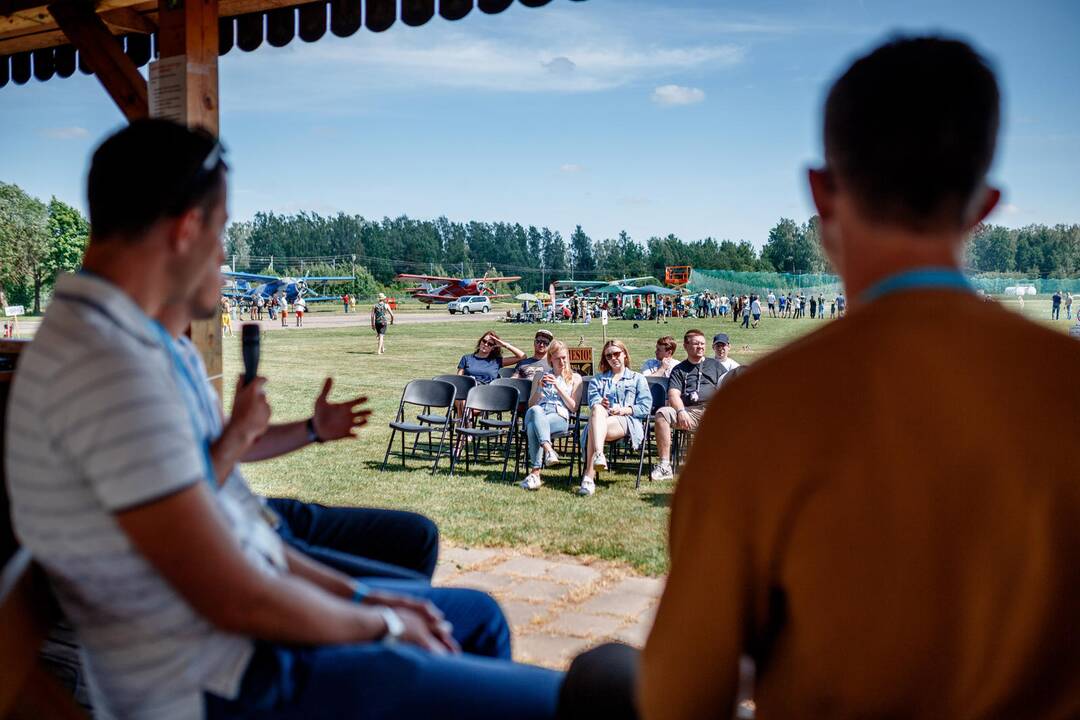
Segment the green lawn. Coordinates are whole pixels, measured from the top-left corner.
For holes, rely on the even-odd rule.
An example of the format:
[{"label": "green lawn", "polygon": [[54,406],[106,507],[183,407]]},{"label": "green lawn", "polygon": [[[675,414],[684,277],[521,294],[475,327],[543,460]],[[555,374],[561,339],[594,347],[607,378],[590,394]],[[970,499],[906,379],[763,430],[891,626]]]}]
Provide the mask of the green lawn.
[{"label": "green lawn", "polygon": [[[386,356],[374,355],[374,335],[366,328],[273,331],[263,335],[261,372],[269,378],[268,388],[276,422],[308,417],[324,376],[335,377],[334,399],[351,394],[367,394],[375,415],[359,439],[306,449],[285,458],[246,466],[244,472],[259,492],[333,504],[376,506],[416,510],[436,520],[445,538],[460,545],[531,546],[550,552],[588,555],[627,562],[644,573],[659,574],[666,570],[666,523],[673,482],[646,484],[636,492],[630,472],[602,473],[595,497],[579,499],[564,485],[565,465],[547,474],[549,484],[534,494],[516,487],[517,476],[501,484],[496,466],[485,466],[449,479],[445,463],[434,477],[422,462],[411,461],[409,470],[379,471],[389,432],[387,427],[407,380],[454,372],[459,356],[472,350],[480,334],[490,327],[523,350],[530,349],[535,325],[504,324],[492,313],[492,323],[454,321],[448,316],[445,323],[395,326],[389,330]],[[743,330],[729,320],[672,320],[666,325],[644,322],[636,330],[629,321],[612,321],[607,332],[628,344],[635,369],[649,356],[658,335],[671,334],[679,340],[686,329],[699,326],[709,337],[718,330],[731,334],[734,359],[749,363],[827,321],[765,320],[757,330]],[[602,339],[602,326],[596,321],[589,326],[563,324],[552,326],[556,336],[574,346],[582,337],[598,357]],[[228,379],[240,372],[240,346],[238,337],[225,338],[225,371]],[[1027,302],[1024,314],[1034,319],[1049,319],[1049,299]],[[1054,325],[1064,332],[1069,324],[1063,320]]]}]

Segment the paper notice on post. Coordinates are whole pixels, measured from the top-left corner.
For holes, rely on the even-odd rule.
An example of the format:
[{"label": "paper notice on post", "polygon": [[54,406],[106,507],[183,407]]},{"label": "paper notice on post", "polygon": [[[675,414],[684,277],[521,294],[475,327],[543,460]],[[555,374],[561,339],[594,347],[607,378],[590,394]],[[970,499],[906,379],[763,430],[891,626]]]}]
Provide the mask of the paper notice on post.
[{"label": "paper notice on post", "polygon": [[186,55],[178,55],[161,59],[150,63],[149,72],[150,77],[149,88],[149,111],[151,117],[168,119],[186,125],[187,105],[186,99],[187,59]]}]

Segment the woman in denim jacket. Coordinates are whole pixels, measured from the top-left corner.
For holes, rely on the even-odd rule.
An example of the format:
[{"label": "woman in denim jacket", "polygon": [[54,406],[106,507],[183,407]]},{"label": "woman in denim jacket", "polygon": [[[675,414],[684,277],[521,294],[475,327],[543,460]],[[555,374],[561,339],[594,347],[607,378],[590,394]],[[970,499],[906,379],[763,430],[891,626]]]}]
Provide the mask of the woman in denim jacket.
[{"label": "woman in denim jacket", "polygon": [[605,442],[629,437],[634,448],[639,447],[644,437],[643,422],[648,416],[652,403],[651,394],[645,376],[630,369],[631,360],[625,345],[621,341],[612,339],[603,346],[599,367],[602,373],[594,378],[589,385],[587,401],[591,412],[588,425],[582,434],[581,445],[586,463],[578,495],[589,496],[595,493],[595,470],[607,468],[607,461],[603,451]]}]

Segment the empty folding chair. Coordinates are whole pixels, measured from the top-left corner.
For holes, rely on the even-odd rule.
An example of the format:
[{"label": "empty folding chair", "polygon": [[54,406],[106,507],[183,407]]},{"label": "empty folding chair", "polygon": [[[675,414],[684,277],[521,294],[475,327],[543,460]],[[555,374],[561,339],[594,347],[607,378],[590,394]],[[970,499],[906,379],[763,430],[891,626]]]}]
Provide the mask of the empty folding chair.
[{"label": "empty folding chair", "polygon": [[[502,475],[504,482],[508,464],[510,448],[513,443],[514,429],[516,425],[519,396],[518,390],[512,386],[491,384],[474,387],[467,396],[464,410],[461,415],[457,432],[457,442],[454,446],[451,457],[451,477],[453,475],[457,460],[464,448],[465,454],[466,469],[469,470],[469,455],[464,441],[493,440],[502,440],[504,457]],[[481,423],[488,414],[510,413],[509,422],[504,426],[485,426]],[[480,420],[475,427],[468,427],[468,421],[475,414]]]},{"label": "empty folding chair", "polygon": [[642,472],[647,448],[651,460],[653,454],[650,445],[652,438],[652,431],[657,411],[667,404],[668,379],[661,377],[647,377],[652,397],[652,404],[649,415],[644,422],[644,435],[639,452],[639,463],[635,485],[636,489],[640,488]]},{"label": "empty folding chair", "polygon": [[[519,474],[522,451],[523,446],[527,447],[524,428],[524,417],[532,390],[532,380],[517,378],[505,378],[501,377],[490,383],[494,385],[504,385],[513,387],[517,390],[519,400],[517,416],[517,424],[515,428],[515,467],[514,472],[515,476]],[[500,419],[485,419],[480,422],[481,426],[498,427],[509,427],[508,421]]]},{"label": "empty folding chair", "polygon": [[[388,424],[392,431],[381,468],[385,468],[393,446],[395,435],[401,433],[401,447],[400,454],[403,468],[406,465],[405,436],[410,434],[415,436],[426,435],[430,446],[433,441],[432,435],[437,432],[440,434],[438,450],[435,455],[432,472],[436,471],[448,433],[452,431],[453,409],[456,397],[456,390],[453,384],[438,380],[413,380],[408,383],[404,389],[395,420]],[[424,408],[425,422],[406,422],[406,405]],[[445,415],[437,415],[430,412],[439,409],[445,410]],[[415,456],[415,443],[413,450]]]}]

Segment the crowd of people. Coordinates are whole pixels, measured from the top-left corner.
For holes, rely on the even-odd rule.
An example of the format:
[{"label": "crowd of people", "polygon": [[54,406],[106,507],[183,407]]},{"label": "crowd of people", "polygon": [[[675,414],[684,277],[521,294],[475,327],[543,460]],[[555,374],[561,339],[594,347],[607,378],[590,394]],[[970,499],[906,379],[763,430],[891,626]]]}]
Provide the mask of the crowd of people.
[{"label": "crowd of people", "polygon": [[[261,295],[240,297],[220,296],[219,301],[222,331],[225,336],[234,335],[234,323],[242,321],[246,313],[250,321],[261,321],[265,318],[272,321],[280,317],[281,327],[288,327],[288,319],[290,303],[284,292],[278,292],[267,298]],[[307,309],[307,301],[298,294],[291,304],[296,327],[303,327],[303,319]]]},{"label": "crowd of people", "polygon": [[668,405],[658,411],[654,427],[659,460],[649,476],[653,480],[671,479],[674,475],[670,462],[672,428],[691,432],[695,431],[707,403],[726,375],[741,365],[729,356],[730,339],[726,333],[716,333],[712,341],[713,357],[705,358],[706,340],[702,330],[688,330],[682,339],[687,358],[679,363],[675,358],[676,340],[668,335],[656,341],[655,356],[643,362],[640,372],[632,370],[629,350],[621,340],[609,339],[601,349],[597,374],[587,382],[570,366],[568,345],[555,339],[551,330],[539,329],[533,339],[533,353],[528,355],[489,330],[480,337],[474,351],[460,358],[456,374],[473,378],[480,386],[494,382],[504,367],[515,367],[512,376],[532,381],[524,421],[527,438],[528,473],[518,485],[527,491],[541,488],[543,469],[562,462],[552,443],[552,433],[564,433],[572,428],[582,402],[590,412],[579,438],[584,470],[576,493],[583,496],[595,495],[597,471],[608,469],[605,444],[625,439],[635,451],[645,439],[644,423],[651,413],[653,402],[648,377],[666,379]]},{"label": "crowd of people", "polygon": [[[60,277],[47,315],[15,372],[6,430],[5,463],[14,533],[41,566],[78,638],[96,716],[243,718],[596,718],[681,720],[732,715],[743,658],[755,666],[754,697],[761,717],[1080,717],[1080,654],[1075,617],[1080,590],[1079,459],[1069,444],[1017,440],[1016,407],[1036,407],[1064,438],[1080,436],[1080,344],[977,297],[960,266],[965,240],[1002,197],[987,181],[999,134],[1000,92],[990,64],[964,42],[938,38],[896,38],[855,61],[830,88],[824,110],[824,166],[807,171],[825,250],[852,297],[849,319],[773,353],[737,382],[725,334],[714,334],[712,359],[699,329],[683,335],[686,359],[672,366],[673,338],[659,338],[649,372],[668,375],[668,406],[657,414],[657,426],[699,434],[670,506],[670,571],[643,651],[604,646],[577,656],[566,674],[512,662],[509,627],[499,606],[485,592],[430,586],[430,550],[399,558],[390,550],[431,543],[430,524],[411,518],[411,539],[321,506],[265,504],[249,490],[235,465],[353,436],[368,418],[361,397],[330,404],[328,379],[308,420],[271,427],[265,377],[237,383],[231,416],[223,418],[197,355],[180,336],[188,320],[211,317],[219,301],[227,186],[222,146],[211,135],[162,120],[137,120],[96,149],[87,182],[91,230],[81,272]],[[490,381],[511,363],[533,376],[530,465],[548,460],[550,434],[582,395],[564,344],[538,332],[532,357],[487,332],[458,370]],[[589,387],[583,496],[594,493],[594,472],[605,467],[604,441],[626,437],[639,444],[652,395],[622,341],[609,340]],[[380,577],[348,543],[311,552],[325,525],[360,528],[372,560],[415,564],[410,579]],[[754,453],[784,407],[785,443]],[[1023,349],[1002,373],[1002,347]],[[724,412],[702,411],[720,389]]]}]

